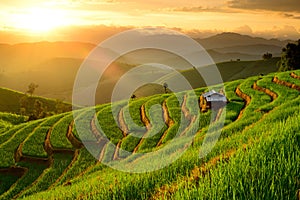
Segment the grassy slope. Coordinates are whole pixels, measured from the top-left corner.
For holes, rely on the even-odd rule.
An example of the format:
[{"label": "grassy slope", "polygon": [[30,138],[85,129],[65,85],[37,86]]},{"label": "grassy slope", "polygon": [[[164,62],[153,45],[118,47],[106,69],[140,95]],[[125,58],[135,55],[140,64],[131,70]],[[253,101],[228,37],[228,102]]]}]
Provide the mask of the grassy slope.
[{"label": "grassy slope", "polygon": [[[241,79],[262,74],[267,74],[272,72],[276,72],[278,70],[277,63],[281,58],[273,58],[265,61],[264,60],[252,61],[235,61],[218,63],[216,64],[219,70],[223,80],[225,82]],[[206,85],[203,79],[195,69],[191,69],[180,72],[186,79],[190,81],[192,87],[195,88],[202,87]],[[179,81],[175,74],[170,74],[157,81],[160,83],[167,82],[167,83]]]},{"label": "grassy slope", "polygon": [[[157,196],[158,198],[193,199],[197,198],[210,199],[228,198],[249,199],[280,199],[284,197],[293,198],[296,190],[300,188],[300,172],[296,164],[300,162],[300,128],[299,119],[300,113],[298,91],[271,82],[272,75],[263,77],[263,79],[255,77],[226,84],[228,90],[228,96],[232,101],[227,107],[228,111],[225,119],[226,127],[222,132],[222,136],[210,154],[203,159],[199,159],[199,149],[203,141],[202,135],[207,131],[206,123],[201,126],[203,133],[197,134],[194,146],[188,149],[183,156],[168,167],[154,172],[143,174],[130,174],[117,171],[97,163],[89,173],[85,173],[76,178],[79,172],[83,172],[79,165],[86,162],[82,158],[63,179],[71,181],[69,186],[59,186],[43,192],[50,185],[41,183],[23,192],[23,195],[31,194],[35,191],[42,191],[27,198],[30,199],[52,199],[56,198],[63,199],[69,198],[106,199],[148,199],[161,189],[176,186],[170,194],[168,190]],[[220,160],[218,164],[211,169],[209,175],[192,174],[205,163],[209,165],[210,161],[217,157],[221,157],[230,153],[235,154],[229,159]],[[251,102],[246,108],[241,119],[236,122],[235,119],[242,108],[242,100],[234,94],[234,89],[238,86],[245,93],[251,97]],[[278,98],[273,101],[264,93],[254,90],[250,87],[255,82],[262,86],[270,89],[278,94]],[[100,121],[112,124],[110,128],[117,132],[121,131],[114,125],[113,118],[109,119],[100,114],[110,113],[110,109],[105,109],[99,112]],[[292,81],[300,86],[300,80],[290,79],[288,72],[276,75],[282,80]],[[62,173],[61,166],[66,167],[67,163],[63,163],[59,166],[47,169]],[[2,148],[11,151],[19,144],[8,146],[3,143]],[[174,103],[167,101],[167,105],[171,108]],[[112,107],[119,111],[121,104]],[[186,107],[191,107],[189,100]],[[61,134],[65,137],[65,129]],[[88,161],[92,165],[96,163],[92,161]],[[192,110],[196,116],[199,113]],[[14,163],[11,158],[8,163]],[[147,160],[141,164],[147,165]],[[190,180],[189,176],[196,177]],[[15,136],[10,141],[16,140]],[[131,167],[130,162],[126,167]],[[2,166],[8,166],[5,162]],[[36,190],[41,186],[42,190]],[[85,164],[84,168],[89,167]]]},{"label": "grassy slope", "polygon": [[[12,90],[5,88],[1,88],[0,86],[0,97],[1,95],[0,102],[0,112],[6,112],[15,113],[19,113],[20,111],[20,99],[26,94]],[[33,96],[30,101],[32,104],[33,105],[35,100],[39,100],[44,104],[42,105],[47,106],[48,111],[54,111],[56,110],[55,106],[56,104],[56,100],[52,99],[44,98],[36,96]],[[71,110],[71,105],[69,104],[65,104],[68,105]],[[31,112],[33,108],[30,108],[32,109],[28,112]]]}]

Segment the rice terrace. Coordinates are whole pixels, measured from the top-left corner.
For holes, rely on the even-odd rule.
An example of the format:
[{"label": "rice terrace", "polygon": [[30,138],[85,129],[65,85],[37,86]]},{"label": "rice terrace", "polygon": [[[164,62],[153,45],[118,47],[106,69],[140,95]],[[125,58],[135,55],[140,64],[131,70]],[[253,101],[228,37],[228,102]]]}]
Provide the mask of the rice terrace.
[{"label": "rice terrace", "polygon": [[[249,199],[256,199],[258,194],[262,199],[283,198],[294,198],[299,185],[299,153],[300,147],[299,114],[300,71],[290,71],[281,73],[275,73],[263,76],[257,76],[225,83],[227,97],[229,102],[226,106],[225,126],[222,130],[221,137],[211,153],[203,159],[199,159],[198,150],[203,140],[203,136],[207,130],[211,109],[207,112],[196,112],[189,110],[191,101],[187,101],[190,91],[180,92],[181,102],[177,101],[174,94],[157,95],[133,100],[127,105],[121,103],[107,104],[96,106],[97,114],[88,119],[84,116],[89,116],[89,109],[79,109],[77,119],[69,112],[28,122],[22,116],[4,113],[1,114],[1,143],[0,147],[1,163],[1,199],[19,198],[38,199],[63,199],[67,198],[90,199],[157,199],[180,198],[185,199],[204,198],[221,198],[228,199],[232,194]],[[118,149],[125,149],[134,153],[158,149],[172,140],[180,122],[186,124],[182,129],[181,138],[188,137],[194,123],[200,123],[194,138],[193,145],[176,161],[168,167],[154,172],[143,174],[129,174],[115,170],[101,164],[101,160],[110,162],[131,158],[121,154]],[[74,124],[74,120],[84,121],[89,120],[88,126],[84,128],[95,136],[95,143],[105,143],[97,161],[83,146],[82,142],[78,137]],[[150,117],[148,111],[152,104],[157,102],[161,103],[164,109],[161,117],[165,119],[165,126],[154,136],[142,139],[132,136],[132,133],[139,134],[145,134],[155,128],[155,120],[164,120]],[[105,129],[110,130],[109,141],[104,140],[101,132],[95,125],[95,119]],[[118,121],[122,126],[126,127],[126,132],[119,128],[111,114],[111,109],[115,109],[120,113]],[[144,125],[145,129],[138,130],[134,124],[126,123],[126,117],[131,114],[136,124]],[[189,98],[198,98],[207,88],[194,89],[197,95]],[[123,112],[124,105],[129,107],[130,113]],[[190,120],[199,116],[202,120]],[[118,148],[111,148],[113,142]],[[182,111],[185,117],[180,118]],[[266,186],[271,188],[266,190]]]},{"label": "rice terrace", "polygon": [[27,200],[229,200],[300,200],[300,0],[251,0],[191,0],[187,1],[159,0],[30,0],[16,1],[2,0],[0,6],[0,200],[22,199]]}]

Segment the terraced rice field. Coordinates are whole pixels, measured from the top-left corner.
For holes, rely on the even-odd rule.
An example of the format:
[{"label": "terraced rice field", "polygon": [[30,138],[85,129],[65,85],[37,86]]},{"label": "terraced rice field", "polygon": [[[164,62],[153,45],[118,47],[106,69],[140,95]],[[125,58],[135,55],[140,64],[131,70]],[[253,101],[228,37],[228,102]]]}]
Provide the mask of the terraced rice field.
[{"label": "terraced rice field", "polygon": [[[300,189],[300,96],[300,70],[251,78],[225,83],[226,96],[229,101],[226,107],[226,112],[216,111],[200,112],[199,97],[207,88],[173,94],[158,95],[124,102],[102,105],[53,116],[39,120],[25,123],[25,119],[20,116],[9,116],[5,113],[0,115],[0,199],[22,198],[29,199],[233,199],[295,199],[297,190]],[[147,173],[131,173],[119,171],[109,167],[121,164],[127,169],[132,169],[138,165],[145,170],[155,162],[148,152],[161,152],[171,158],[179,151],[183,154],[167,167]],[[216,130],[221,124],[220,119],[224,119],[224,126],[220,133],[220,137],[211,151],[204,157],[199,157],[203,144],[212,144],[217,134]],[[185,147],[188,143],[188,147],[183,150],[177,147]],[[88,152],[92,150],[95,157]],[[84,147],[88,144],[89,148]]]}]

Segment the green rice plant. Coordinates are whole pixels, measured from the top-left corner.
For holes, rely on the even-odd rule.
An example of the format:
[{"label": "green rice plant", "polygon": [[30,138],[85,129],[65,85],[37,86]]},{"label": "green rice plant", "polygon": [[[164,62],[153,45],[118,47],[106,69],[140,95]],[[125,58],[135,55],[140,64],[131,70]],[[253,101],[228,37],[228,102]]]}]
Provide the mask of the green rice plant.
[{"label": "green rice plant", "polygon": [[23,123],[25,123],[27,119],[27,117],[20,115],[10,113],[6,113],[0,112],[0,120],[6,121],[7,122],[13,125],[17,125]]},{"label": "green rice plant", "polygon": [[23,176],[18,179],[13,186],[9,188],[4,194],[0,195],[0,200],[11,199],[13,198],[23,190],[32,184],[43,172],[47,167],[46,165],[36,164],[21,162],[17,164],[19,165],[18,166],[24,167],[28,169],[27,173]]},{"label": "green rice plant", "polygon": [[[74,120],[74,125],[72,129],[72,132],[78,140],[83,141],[96,141],[97,140],[92,132],[91,127],[91,122],[93,118],[95,113],[95,109],[93,108],[91,108],[82,112],[77,115],[76,116]],[[80,135],[78,135],[78,133],[79,131]]]},{"label": "green rice plant", "polygon": [[[130,134],[125,137],[122,141],[121,145],[121,149],[126,151],[129,152],[133,152],[135,148],[139,143],[141,138],[143,137],[144,133],[142,132],[131,132]],[[125,155],[120,155],[120,157],[126,157],[128,154],[124,152]]]},{"label": "green rice plant", "polygon": [[10,138],[18,131],[28,125],[26,124],[22,124],[12,127],[1,134],[0,135],[0,145],[5,142]]},{"label": "green rice plant", "polygon": [[27,136],[44,120],[38,120],[33,122],[28,123],[25,127],[23,127],[14,133],[9,139],[4,142],[0,144],[0,168],[6,168],[11,166],[15,164],[14,155],[15,150],[17,149],[20,143],[24,141]]},{"label": "green rice plant", "polygon": [[38,179],[35,182],[35,184],[31,185],[27,190],[23,191],[20,195],[21,198],[31,195],[38,192],[46,190],[59,178],[70,163],[72,159],[72,155],[66,154],[62,154],[58,153],[53,155],[53,163],[49,168],[45,169]]},{"label": "green rice plant", "polygon": [[267,105],[269,107],[265,108],[263,107],[260,109],[265,110],[269,109],[270,110],[282,104],[288,100],[286,99],[294,99],[299,96],[299,91],[283,86],[272,82],[272,80],[274,76],[267,76],[257,81],[257,85],[261,87],[266,88],[276,93],[278,96],[274,101]]},{"label": "green rice plant", "polygon": [[49,126],[51,127],[58,121],[62,118],[69,114],[70,113],[64,113],[60,114],[52,116],[45,118],[45,121],[39,125],[42,126],[49,127]]},{"label": "green rice plant", "polygon": [[227,99],[231,102],[233,101],[238,102],[243,102],[243,99],[240,97],[236,95],[235,90],[244,80],[240,79],[242,80],[238,80],[226,83],[224,86],[225,86],[225,90]]},{"label": "green rice plant", "polygon": [[[73,113],[74,121],[75,122],[73,127],[72,130],[73,135],[80,141],[91,142],[96,142],[97,139],[96,138],[92,131],[91,124],[92,121],[95,116],[100,111],[107,107],[107,104],[103,104],[95,107],[85,108]],[[95,125],[97,126],[97,122]],[[80,135],[78,133],[79,131]]]},{"label": "green rice plant", "polygon": [[95,165],[97,162],[97,161],[94,157],[87,149],[83,148],[81,150],[80,148],[79,154],[76,161],[75,161],[71,167],[63,176],[60,180],[55,186],[61,185],[71,180],[83,172],[88,168],[91,166]]},{"label": "green rice plant", "polygon": [[290,75],[292,71],[286,71],[288,72],[279,73],[274,76],[277,76],[279,79],[280,80],[286,81],[293,84],[300,85],[300,80],[298,79],[292,78]]},{"label": "green rice plant", "polygon": [[[300,180],[298,167],[299,159],[299,122],[300,110],[299,106],[300,98],[285,96],[286,100],[282,99],[276,103],[271,102],[270,97],[264,93],[252,89],[251,87],[258,77],[254,77],[243,81],[240,86],[241,90],[251,97],[251,103],[245,108],[242,118],[235,120],[243,104],[238,97],[234,97],[234,92],[230,95],[234,100],[227,105],[229,111],[226,115],[227,125],[222,132],[222,136],[208,155],[200,160],[199,153],[203,140],[195,141],[193,145],[185,151],[181,157],[167,167],[153,172],[138,174],[125,173],[108,168],[101,164],[96,164],[92,169],[70,182],[70,186],[60,186],[28,197],[28,199],[73,199],[77,198],[86,199],[150,199],[155,192],[157,188],[166,188],[171,187],[175,184],[178,188],[176,193],[166,191],[165,198],[182,199],[228,199],[232,198],[253,199],[282,199],[286,197],[292,199],[300,185],[296,180]],[[235,152],[233,157],[222,159],[203,177],[188,181],[192,171],[197,167],[200,167],[231,151]],[[199,131],[195,122],[190,127],[186,137],[182,137],[174,140],[170,148],[160,148],[168,153],[165,159],[174,155],[188,140],[188,136],[195,131]],[[165,101],[173,106],[168,107],[169,115],[174,117],[174,125],[168,129],[169,133],[172,128],[176,129],[176,123],[188,123],[187,119],[182,119],[180,104],[169,100],[172,96]],[[125,159],[134,161],[125,166],[130,169],[135,163],[134,158],[144,161],[139,163],[146,168],[156,161],[147,155],[137,158],[136,154]],[[111,162],[115,149],[113,143],[108,144],[104,158],[105,162]],[[207,131],[205,126],[211,113],[205,113],[206,118],[202,123],[204,127],[203,134]],[[213,130],[207,136],[208,140],[215,136]],[[269,110],[262,108],[273,103]],[[279,92],[275,91],[279,95],[277,99],[284,98],[284,91],[281,98]],[[113,116],[107,123],[115,122]],[[122,140],[121,147],[126,139],[129,135]],[[217,128],[219,124],[215,123],[213,128]],[[173,196],[166,195],[170,192]],[[128,143],[128,149],[132,148]],[[232,91],[236,88],[232,86]],[[117,161],[112,163],[118,164]]]},{"label": "green rice plant", "polygon": [[173,120],[174,124],[168,130],[168,132],[162,142],[163,144],[172,139],[176,136],[178,137],[184,130],[188,125],[189,121],[184,117],[184,114],[181,107],[183,102],[183,100],[185,93],[181,92],[182,93],[177,93],[176,95],[172,95],[168,98],[166,100],[166,104],[169,114],[170,118]]},{"label": "green rice plant", "polygon": [[74,149],[73,146],[66,136],[68,131],[69,126],[73,119],[73,115],[72,114],[68,114],[62,118],[53,125],[50,137],[50,142],[54,149]]},{"label": "green rice plant", "polygon": [[300,156],[299,135],[293,134],[300,132],[300,115],[299,110],[297,114],[289,117],[285,120],[278,123],[269,123],[267,132],[260,132],[261,136],[259,142],[255,144],[246,152],[239,150],[234,157],[230,159],[229,163],[223,162],[219,163],[215,169],[211,170],[209,175],[199,179],[197,183],[197,187],[190,187],[193,183],[188,183],[180,188],[173,197],[176,199],[227,199],[231,198],[254,199],[294,199],[295,195],[295,191],[299,188],[300,184],[290,180],[300,178],[300,171],[296,163],[300,163]]},{"label": "green rice plant", "polygon": [[197,95],[193,92],[195,91],[188,91],[186,95],[186,105],[185,105],[188,110],[190,115],[195,116],[199,115],[200,114],[199,101],[200,96]]},{"label": "green rice plant", "polygon": [[106,146],[103,159],[102,162],[104,163],[108,163],[112,161],[116,148],[116,145],[114,143],[110,142],[108,142],[108,144]]},{"label": "green rice plant", "polygon": [[132,132],[146,132],[146,128],[144,124],[142,122],[141,118],[141,114],[139,110],[136,110],[135,114],[130,114],[130,110],[132,110],[132,108],[130,108],[130,104],[129,106],[125,106],[123,112],[123,119],[127,128],[129,133]]},{"label": "green rice plant", "polygon": [[[143,104],[144,104],[152,98],[154,97],[151,97],[153,96],[149,97],[140,98],[136,100],[131,100],[127,106],[125,108],[124,106],[124,111],[123,116],[124,114],[124,119],[128,127],[129,131],[131,130],[138,131],[145,131],[144,125],[141,119],[141,115],[140,110]],[[131,118],[133,120],[131,121],[126,121]]]},{"label": "green rice plant", "polygon": [[252,86],[254,83],[258,78],[259,77],[251,77],[246,80],[241,84],[240,85],[240,90],[244,93],[245,93],[251,97],[251,100],[249,104],[245,109],[241,118],[235,122],[231,123],[222,130],[222,137],[227,137],[227,136],[235,133],[244,129],[245,127],[250,125],[261,118],[264,114],[265,113],[260,112],[260,108],[265,105],[270,103],[272,99],[268,95],[263,92],[262,92],[252,89]]},{"label": "green rice plant", "polygon": [[235,92],[235,89],[244,81],[242,80],[236,80],[238,81],[233,81],[225,84],[224,87],[225,85],[226,96],[229,102],[226,106],[226,111],[225,126],[231,123],[236,120],[240,112],[244,106],[245,104],[242,98],[238,96]]},{"label": "green rice plant", "polygon": [[[185,93],[181,92],[181,93],[172,94],[171,96],[166,99],[166,104],[168,108],[169,109],[176,108],[180,108],[180,110],[183,102],[183,100]],[[171,115],[174,113],[170,113],[170,117],[175,121],[180,121],[180,115],[178,118],[178,115],[173,115],[175,116]]]},{"label": "green rice plant", "polygon": [[38,127],[38,128],[33,131],[35,132],[30,133],[28,137],[24,140],[22,150],[22,154],[25,156],[38,157],[42,158],[46,158],[48,157],[47,153],[44,148],[45,139],[48,131],[49,131],[50,127],[46,127],[45,126],[41,127]]},{"label": "green rice plant", "polygon": [[118,125],[117,120],[117,116],[114,116],[114,114],[118,114],[122,108],[123,107],[124,107],[126,102],[119,102],[121,103],[116,103],[112,105],[109,105],[97,113],[97,118],[101,129],[105,135],[110,141],[116,145],[123,137],[123,133],[122,132]]},{"label": "green rice plant", "polygon": [[12,128],[14,126],[9,123],[10,122],[4,121],[0,119],[0,138],[2,134],[3,133]]},{"label": "green rice plant", "polygon": [[144,152],[151,151],[152,148],[156,147],[157,144],[159,140],[167,129],[168,128],[164,121],[163,115],[162,104],[165,99],[169,95],[161,95],[161,96],[154,98],[151,99],[145,103],[145,113],[151,124],[151,127],[144,136],[145,137],[138,150],[140,152]]},{"label": "green rice plant", "polygon": [[8,190],[18,179],[19,177],[14,175],[8,174],[1,174],[0,179],[1,184],[0,185],[0,200],[1,198],[1,194],[2,194]]},{"label": "green rice plant", "polygon": [[[199,166],[218,155],[234,148],[241,148],[241,144],[246,143],[252,143],[254,139],[258,139],[262,141],[267,137],[272,139],[275,135],[280,136],[282,132],[290,129],[290,126],[285,125],[275,127],[274,124],[284,122],[291,116],[299,116],[299,98],[285,104],[271,111],[272,115],[269,114],[261,120],[257,122],[253,128],[237,132],[231,135],[227,138],[221,138],[211,153],[205,159],[199,159],[199,146],[202,143],[195,143],[194,146],[187,150],[184,155],[169,166],[160,170],[148,173],[138,174],[132,174],[121,172],[108,168],[82,176],[78,181],[74,182],[68,187],[57,187],[50,191],[37,194],[27,198],[36,199],[49,199],[53,198],[64,199],[72,198],[107,199],[150,199],[156,188],[175,182],[181,183],[181,178],[189,176],[195,166]],[[239,174],[246,178],[248,167],[237,165],[233,165],[236,172],[234,172],[236,179],[230,179],[234,184],[239,183]],[[220,179],[210,176],[203,185],[210,186],[211,181],[217,186]],[[257,176],[261,179],[247,179],[249,187],[256,188],[252,183],[263,181],[264,176]],[[226,192],[219,195],[233,195],[232,190],[224,190],[223,186],[219,190]],[[295,167],[299,161],[293,160],[297,162],[287,162],[293,165],[290,169],[296,170],[292,173],[299,173]],[[250,170],[257,159],[248,159],[251,157],[245,157],[242,160],[246,161],[251,160],[254,162],[249,164]],[[259,154],[266,156],[259,150],[252,154],[259,156]],[[288,170],[288,175],[286,180],[291,180],[291,170]],[[299,118],[293,119],[293,124],[299,123]],[[282,141],[273,143],[276,144],[285,145],[285,141]],[[281,188],[276,194],[284,192],[286,188]],[[270,171],[269,175],[273,173],[270,166],[265,172]],[[267,146],[266,150],[277,149],[273,147]],[[273,129],[279,129],[275,134],[271,134]],[[260,167],[265,165],[265,162],[258,162]],[[223,174],[222,170],[218,170],[216,175]],[[287,138],[288,140],[297,141],[297,138]],[[261,192],[262,197],[268,197],[268,196]],[[291,129],[293,133],[298,131],[295,129]],[[294,147],[291,150],[298,152]],[[149,163],[145,162],[144,164],[146,167]],[[233,168],[228,168],[228,173]],[[294,190],[292,187],[287,192]],[[296,145],[288,145],[288,148]],[[150,160],[147,162],[153,162],[156,160]],[[273,158],[277,158],[276,153]],[[224,186],[229,187],[225,184],[220,185]],[[227,178],[224,174],[223,178]],[[211,194],[207,191],[207,195]],[[270,137],[267,135],[273,135]],[[291,181],[289,183],[295,183]]]}]

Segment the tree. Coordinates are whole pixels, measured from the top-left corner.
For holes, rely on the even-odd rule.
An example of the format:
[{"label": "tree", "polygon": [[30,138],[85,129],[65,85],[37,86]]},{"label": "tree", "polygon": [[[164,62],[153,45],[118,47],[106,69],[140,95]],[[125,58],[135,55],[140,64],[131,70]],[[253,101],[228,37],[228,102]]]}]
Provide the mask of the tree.
[{"label": "tree", "polygon": [[68,106],[63,102],[64,101],[60,99],[56,99],[55,110],[56,108],[56,114],[58,114],[66,112],[70,110]]},{"label": "tree", "polygon": [[136,95],[134,94],[132,94],[131,99],[135,99],[136,97]]},{"label": "tree", "polygon": [[263,54],[262,58],[264,59],[262,60],[268,60],[272,58],[274,56],[272,54],[267,52],[268,53]]},{"label": "tree", "polygon": [[26,115],[26,113],[28,109],[28,103],[29,105],[28,99],[26,95],[24,95],[24,96],[20,98],[19,102],[20,106],[20,114],[22,115]]},{"label": "tree", "polygon": [[165,92],[165,93],[169,92],[167,91],[168,87],[168,84],[165,82],[163,85]]},{"label": "tree", "polygon": [[35,91],[36,88],[38,88],[38,85],[34,83],[30,83],[28,87],[28,91],[27,89],[26,93],[30,94],[31,97]]},{"label": "tree", "polygon": [[46,114],[43,104],[40,100],[36,100],[34,103],[34,118],[37,119],[43,118],[47,115]]},{"label": "tree", "polygon": [[282,54],[281,58],[279,71],[286,71],[291,70],[300,69],[300,38],[297,43],[288,43],[285,48],[282,49]]}]

